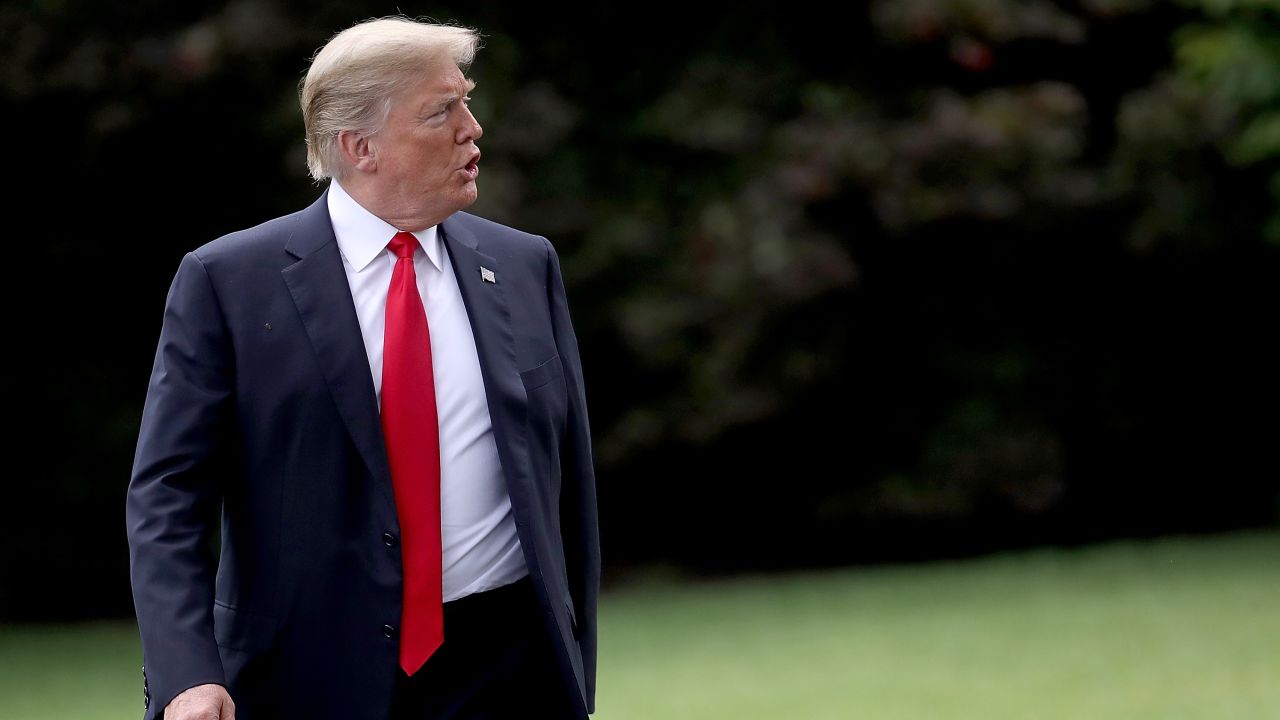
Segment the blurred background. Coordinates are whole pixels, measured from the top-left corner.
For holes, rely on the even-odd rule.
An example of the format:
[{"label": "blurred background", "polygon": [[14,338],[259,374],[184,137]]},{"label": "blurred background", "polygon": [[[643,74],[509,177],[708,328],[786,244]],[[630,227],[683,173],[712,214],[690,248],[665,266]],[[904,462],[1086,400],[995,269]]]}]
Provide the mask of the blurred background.
[{"label": "blurred background", "polygon": [[0,715],[7,717],[131,717],[142,710],[123,503],[166,292],[182,255],[215,237],[303,207],[323,190],[308,179],[297,89],[311,55],[334,33],[364,18],[401,12],[479,28],[486,40],[473,67],[472,110],[485,127],[480,199],[469,211],[550,238],[560,254],[581,349],[595,445],[605,574],[599,717],[1280,717],[1268,680],[1280,671],[1280,461],[1277,457],[1280,265],[1280,0],[893,0],[845,5],[652,3],[623,7],[483,2],[419,4],[261,0],[179,2],[0,2],[0,97],[12,161],[3,204],[9,261],[11,477],[0,507]]}]

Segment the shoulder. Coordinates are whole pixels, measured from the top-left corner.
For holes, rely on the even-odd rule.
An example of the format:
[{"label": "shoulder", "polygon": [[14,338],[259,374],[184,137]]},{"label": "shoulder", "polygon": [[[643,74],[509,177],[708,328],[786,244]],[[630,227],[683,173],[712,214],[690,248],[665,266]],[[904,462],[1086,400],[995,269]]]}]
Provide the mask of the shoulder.
[{"label": "shoulder", "polygon": [[191,251],[203,262],[226,262],[251,259],[265,252],[283,252],[288,239],[293,235],[301,222],[303,210],[271,219],[257,225],[228,233],[207,242]]},{"label": "shoulder", "polygon": [[546,237],[491,220],[465,211],[457,211],[445,222],[460,227],[489,242],[508,243],[515,246],[542,251],[550,242]]},{"label": "shoulder", "polygon": [[305,252],[316,249],[332,239],[333,233],[326,201],[326,194],[322,194],[306,208],[264,221],[256,225],[224,234],[193,249],[190,253],[209,269],[215,267],[224,272],[238,270],[259,271],[272,268],[276,270],[297,261],[297,256],[290,253],[302,248]]},{"label": "shoulder", "polygon": [[554,245],[546,236],[526,231],[464,211],[458,211],[444,221],[445,233],[460,231],[476,240],[478,249],[488,255],[501,259],[514,259],[528,263],[531,270],[545,271],[549,264],[557,262]]}]

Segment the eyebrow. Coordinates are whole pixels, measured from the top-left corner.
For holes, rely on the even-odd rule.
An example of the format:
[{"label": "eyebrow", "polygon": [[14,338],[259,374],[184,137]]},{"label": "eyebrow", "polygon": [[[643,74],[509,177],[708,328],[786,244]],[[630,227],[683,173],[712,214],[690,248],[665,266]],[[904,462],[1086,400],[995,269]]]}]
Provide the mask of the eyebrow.
[{"label": "eyebrow", "polygon": [[[435,109],[442,108],[462,97],[456,93],[452,93],[442,97],[437,101],[428,107]],[[476,81],[471,78],[466,78],[467,87],[466,88],[466,93],[470,93],[476,86]]]}]

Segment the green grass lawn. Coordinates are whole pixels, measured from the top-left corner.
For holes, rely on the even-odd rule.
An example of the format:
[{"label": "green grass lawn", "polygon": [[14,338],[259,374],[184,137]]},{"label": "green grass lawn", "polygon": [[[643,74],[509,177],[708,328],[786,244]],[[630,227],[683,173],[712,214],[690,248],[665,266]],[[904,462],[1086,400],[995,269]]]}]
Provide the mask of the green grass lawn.
[{"label": "green grass lawn", "polygon": [[[840,570],[698,582],[653,581],[611,591],[602,601],[598,719],[607,720],[684,718],[1073,719],[1280,719],[1280,532],[1252,532],[1210,537],[1115,543],[1073,550],[1047,549],[933,564]],[[6,720],[139,718],[141,711],[138,641],[131,623],[96,623],[80,625],[0,627],[0,717]]]}]

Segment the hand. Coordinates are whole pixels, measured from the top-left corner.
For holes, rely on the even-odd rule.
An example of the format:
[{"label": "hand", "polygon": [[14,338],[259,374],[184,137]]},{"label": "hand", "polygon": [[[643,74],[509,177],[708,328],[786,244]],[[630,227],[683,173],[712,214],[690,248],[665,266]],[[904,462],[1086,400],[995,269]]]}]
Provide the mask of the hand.
[{"label": "hand", "polygon": [[217,684],[204,684],[187,689],[178,695],[166,706],[163,716],[164,720],[235,720],[234,703],[224,687]]}]

